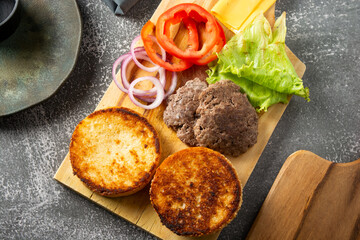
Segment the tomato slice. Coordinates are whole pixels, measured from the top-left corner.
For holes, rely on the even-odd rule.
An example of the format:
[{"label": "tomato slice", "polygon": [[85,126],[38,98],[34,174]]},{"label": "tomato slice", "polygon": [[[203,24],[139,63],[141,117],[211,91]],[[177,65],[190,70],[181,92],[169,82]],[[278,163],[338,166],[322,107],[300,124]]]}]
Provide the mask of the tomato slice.
[{"label": "tomato slice", "polygon": [[219,34],[220,38],[219,37],[218,41],[211,51],[210,51],[203,57],[199,59],[195,59],[191,60],[191,62],[197,65],[205,65],[217,59],[217,53],[220,52],[223,47],[226,43],[226,39],[225,34],[221,26],[217,21],[217,25],[219,30]]},{"label": "tomato slice", "polygon": [[[219,39],[219,30],[217,26],[217,22],[213,16],[207,11],[199,5],[190,3],[183,3],[185,4],[180,4],[173,7],[164,12],[158,19],[156,26],[156,37],[160,45],[168,52],[174,56],[178,58],[193,61],[191,60],[199,59],[203,57],[218,43]],[[172,24],[180,23],[182,20],[185,25],[189,25],[189,19],[199,23],[205,23],[205,28],[206,40],[203,44],[201,49],[195,48],[194,43],[190,43],[188,48],[186,50],[182,50],[178,47],[176,45],[169,35],[169,29]],[[191,36],[191,32],[189,30],[189,41],[194,41],[194,36]],[[197,42],[198,45],[198,39]]]},{"label": "tomato slice", "polygon": [[[150,59],[156,64],[170,71],[179,72],[179,71],[183,71],[189,68],[194,64],[190,62],[185,60],[172,57],[172,63],[162,60],[160,56],[157,53],[153,46],[154,42],[151,36],[155,37],[153,34],[155,26],[151,21],[148,21],[144,26],[141,31],[141,37],[143,41],[145,50],[147,53]],[[195,29],[191,29],[191,31],[196,31],[196,26]],[[186,27],[193,28],[191,27],[193,26],[189,25]]]}]

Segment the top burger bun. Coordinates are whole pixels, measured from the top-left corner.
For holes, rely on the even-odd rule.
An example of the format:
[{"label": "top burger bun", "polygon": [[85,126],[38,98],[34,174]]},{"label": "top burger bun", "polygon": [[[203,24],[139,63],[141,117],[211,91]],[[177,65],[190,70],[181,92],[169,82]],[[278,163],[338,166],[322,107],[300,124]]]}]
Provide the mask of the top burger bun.
[{"label": "top burger bun", "polygon": [[160,141],[157,133],[147,120],[130,109],[114,107],[96,111],[88,116],[78,124],[71,138],[70,151],[70,158],[74,174],[80,178],[91,190],[101,195],[109,197],[115,197],[129,195],[141,190],[145,185],[149,183],[155,172],[160,160]]}]

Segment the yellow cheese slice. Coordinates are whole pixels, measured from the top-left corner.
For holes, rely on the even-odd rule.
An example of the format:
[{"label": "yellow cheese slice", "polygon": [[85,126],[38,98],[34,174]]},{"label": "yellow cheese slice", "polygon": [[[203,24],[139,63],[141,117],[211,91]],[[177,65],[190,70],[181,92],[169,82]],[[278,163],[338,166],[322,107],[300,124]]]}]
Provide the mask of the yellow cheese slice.
[{"label": "yellow cheese slice", "polygon": [[277,0],[262,0],[257,7],[242,24],[239,29],[234,30],[235,33],[238,33],[243,31],[249,24],[253,22],[253,21],[258,15],[267,11],[276,1]]},{"label": "yellow cheese slice", "polygon": [[235,33],[241,32],[242,30],[254,20],[256,16],[263,12],[267,11],[277,0],[219,0],[211,10],[212,14],[228,28]]},{"label": "yellow cheese slice", "polygon": [[211,10],[212,14],[220,20],[224,25],[230,29],[237,29],[241,27],[241,23],[243,23],[254,10],[261,1],[262,0],[220,0]]}]

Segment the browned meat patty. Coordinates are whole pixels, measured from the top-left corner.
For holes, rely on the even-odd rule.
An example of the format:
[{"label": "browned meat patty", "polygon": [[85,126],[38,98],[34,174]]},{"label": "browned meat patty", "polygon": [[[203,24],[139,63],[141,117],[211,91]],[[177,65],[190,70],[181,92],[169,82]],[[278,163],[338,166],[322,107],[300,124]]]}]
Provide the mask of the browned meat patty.
[{"label": "browned meat patty", "polygon": [[197,145],[210,148],[232,156],[237,156],[247,151],[247,149],[255,144],[257,140],[258,118],[255,110],[249,102],[246,96],[240,92],[240,87],[229,80],[224,80],[210,86],[199,95],[200,104],[195,113],[200,117],[196,121],[193,127]]},{"label": "browned meat patty", "polygon": [[168,105],[164,112],[163,118],[166,125],[172,128],[176,131],[179,138],[185,143],[191,146],[196,146],[196,140],[193,131],[193,127],[195,119],[195,112],[198,107],[199,103],[198,98],[200,94],[207,86],[206,82],[202,81],[198,78],[193,79],[189,81],[182,87],[177,90],[176,94],[169,96],[168,101]]},{"label": "browned meat patty", "polygon": [[198,146],[207,147],[228,155],[237,156],[247,151],[247,149],[255,144],[257,140],[258,128],[258,117],[256,112],[249,102],[246,96],[240,92],[240,88],[235,84],[229,80],[223,80],[209,86],[204,82],[198,79],[195,79],[188,82],[173,95],[169,97],[168,105],[164,112],[164,120],[167,126],[172,128],[177,131],[177,135],[181,141],[191,146]]}]

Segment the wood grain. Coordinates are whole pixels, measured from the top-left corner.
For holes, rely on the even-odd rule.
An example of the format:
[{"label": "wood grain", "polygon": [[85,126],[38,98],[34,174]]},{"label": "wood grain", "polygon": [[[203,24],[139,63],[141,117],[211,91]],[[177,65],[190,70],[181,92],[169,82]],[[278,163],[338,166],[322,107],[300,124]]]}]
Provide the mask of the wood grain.
[{"label": "wood grain", "polygon": [[[112,212],[144,229],[152,234],[164,239],[192,239],[176,235],[162,225],[159,218],[149,202],[148,187],[131,196],[113,199],[103,197],[92,192],[86,188],[78,178],[73,175],[68,153],[54,177],[55,179],[87,198],[97,203]],[[162,160],[171,154],[187,147],[187,146],[178,139],[175,132],[169,129],[165,124],[162,119],[163,112],[165,108],[165,104],[151,111],[145,110],[134,105],[130,100],[127,95],[121,92],[113,82],[112,82],[95,110],[113,106],[121,106],[131,108],[147,118],[158,132],[161,140],[162,152]],[[244,154],[236,158],[229,157],[238,173],[242,185],[245,185],[271,135],[287,106],[286,104],[276,104],[269,108],[267,112],[261,115],[259,119],[259,131],[257,143]],[[163,0],[155,12],[151,19],[154,23],[160,14],[170,7],[181,2],[194,2],[209,10],[218,0],[175,1]],[[204,67],[195,66],[179,74],[180,85],[195,75],[204,74]],[[288,56],[294,66],[299,77],[302,77],[305,71],[305,65],[287,48]],[[269,19],[270,23],[274,24],[274,19],[275,5],[264,15]],[[177,35],[176,42],[180,45],[184,44],[184,40],[182,36],[184,29],[179,28]],[[132,77],[138,77],[147,74],[141,71],[136,71]],[[216,239],[219,233],[215,233],[214,235],[204,237],[207,239]],[[227,37],[229,38],[233,35],[229,30],[224,29]],[[120,79],[120,73],[117,73],[118,79]]]},{"label": "wood grain", "polygon": [[360,239],[360,159],[354,162],[348,163],[333,163],[322,158],[308,151],[298,151],[290,156],[285,162],[276,179],[246,239],[329,239]]}]

